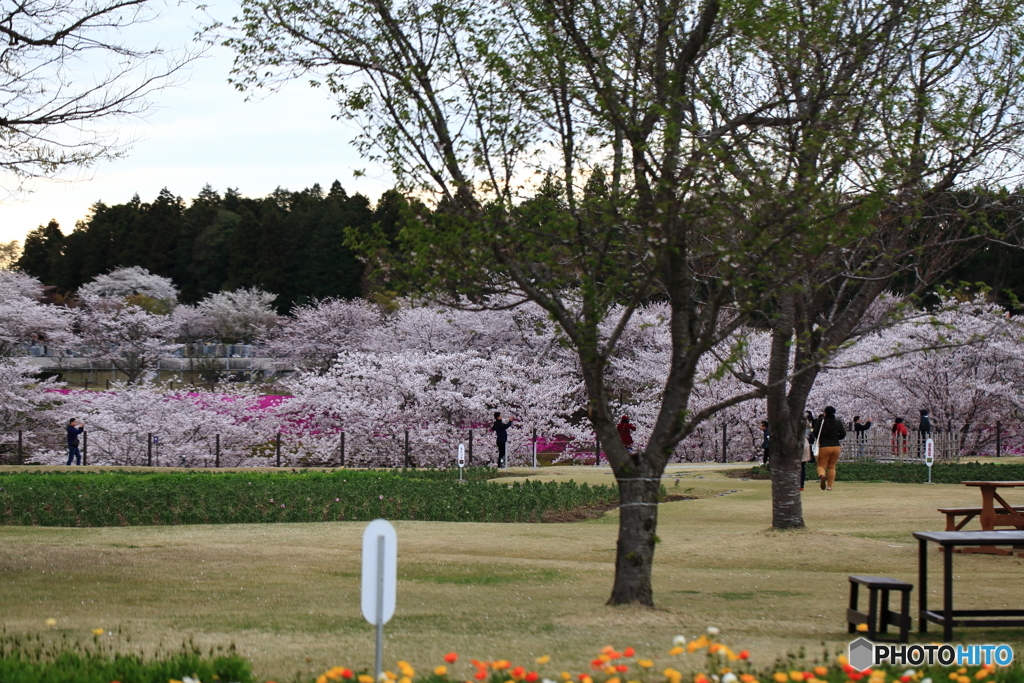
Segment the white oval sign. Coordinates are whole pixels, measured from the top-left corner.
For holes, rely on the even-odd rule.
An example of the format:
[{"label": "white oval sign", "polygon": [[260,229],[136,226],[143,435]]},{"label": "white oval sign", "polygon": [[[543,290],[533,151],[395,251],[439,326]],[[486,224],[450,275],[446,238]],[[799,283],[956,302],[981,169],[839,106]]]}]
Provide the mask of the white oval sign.
[{"label": "white oval sign", "polygon": [[928,438],[925,443],[925,462],[928,467],[932,466],[934,461],[934,443],[932,439]]},{"label": "white oval sign", "polygon": [[465,447],[463,444],[459,444],[458,449],[458,454],[457,458],[458,462],[458,466],[461,468],[465,466]]},{"label": "white oval sign", "polygon": [[364,531],[362,549],[362,580],[361,607],[364,618],[372,625],[385,624],[394,616],[396,604],[397,564],[397,535],[394,528],[387,520],[377,519],[370,523]]}]

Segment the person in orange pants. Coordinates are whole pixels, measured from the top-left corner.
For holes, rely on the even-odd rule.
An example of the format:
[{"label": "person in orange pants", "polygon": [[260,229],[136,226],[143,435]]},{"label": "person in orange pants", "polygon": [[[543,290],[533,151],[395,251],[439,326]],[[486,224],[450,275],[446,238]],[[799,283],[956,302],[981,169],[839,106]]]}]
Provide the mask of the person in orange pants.
[{"label": "person in orange pants", "polygon": [[821,490],[832,490],[836,475],[836,468],[841,452],[841,441],[846,437],[846,430],[842,423],[836,416],[836,409],[829,405],[825,410],[824,415],[815,420],[812,433],[819,444],[817,459],[817,471]]}]

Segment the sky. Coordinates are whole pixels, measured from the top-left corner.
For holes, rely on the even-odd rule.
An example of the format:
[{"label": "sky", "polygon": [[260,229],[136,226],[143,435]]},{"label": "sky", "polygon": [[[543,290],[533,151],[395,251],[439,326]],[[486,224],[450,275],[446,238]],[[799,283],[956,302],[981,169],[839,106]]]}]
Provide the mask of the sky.
[{"label": "sky", "polygon": [[[132,142],[125,158],[102,162],[89,170],[64,172],[57,180],[29,180],[24,192],[0,198],[0,242],[23,240],[26,233],[55,218],[66,234],[88,214],[89,207],[99,201],[109,205],[127,202],[137,193],[143,202],[153,201],[164,186],[188,202],[207,184],[222,193],[230,186],[245,196],[262,197],[278,187],[297,191],[318,183],[325,188],[337,179],[349,194],[362,193],[374,201],[392,184],[385,171],[362,161],[351,143],[356,131],[352,124],[330,119],[337,111],[324,93],[297,81],[281,91],[249,102],[227,82],[232,60],[231,51],[217,46],[192,65],[183,84],[158,91],[150,99],[152,106],[145,118],[128,121],[116,129],[119,140]],[[185,3],[161,7],[160,17],[140,29],[132,43],[154,41],[166,46],[190,46],[195,29],[209,20]],[[236,10],[228,0],[221,0],[209,9],[216,19],[228,20]],[[12,179],[0,177],[0,187],[11,188]],[[363,178],[352,175],[356,169],[365,171]]]}]

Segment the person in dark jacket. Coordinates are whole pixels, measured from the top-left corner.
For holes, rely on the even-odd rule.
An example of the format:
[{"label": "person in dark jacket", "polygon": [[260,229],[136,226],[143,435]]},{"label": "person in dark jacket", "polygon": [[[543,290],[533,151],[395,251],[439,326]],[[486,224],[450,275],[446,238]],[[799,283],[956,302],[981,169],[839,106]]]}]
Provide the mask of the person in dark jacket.
[{"label": "person in dark jacket", "polygon": [[79,423],[76,418],[71,418],[66,429],[67,434],[68,456],[66,465],[70,466],[74,460],[76,465],[81,465],[81,457],[79,437],[84,431],[84,423]]},{"label": "person in dark jacket", "polygon": [[495,422],[490,429],[496,433],[496,441],[498,453],[498,468],[506,468],[506,445],[508,440],[507,429],[513,424],[513,418],[510,418],[507,423],[502,421],[500,412],[495,412],[494,415]]},{"label": "person in dark jacket", "polygon": [[770,468],[770,433],[768,421],[761,421],[760,425],[761,427],[763,439],[761,444],[762,452],[762,464]]},{"label": "person in dark jacket", "polygon": [[620,440],[628,452],[633,453],[633,440],[631,432],[636,431],[636,426],[630,422],[628,415],[623,415],[616,427],[620,438]]},{"label": "person in dark jacket", "polygon": [[929,411],[926,407],[919,410],[920,418],[918,432],[918,454],[923,459],[926,440],[930,438],[931,432],[931,427],[929,415]]},{"label": "person in dark jacket", "polygon": [[853,429],[855,433],[855,439],[857,446],[857,457],[863,457],[864,455],[867,438],[867,431],[871,428],[873,423],[870,417],[866,422],[861,422],[861,416],[855,416],[853,420]]},{"label": "person in dark jacket", "polygon": [[836,416],[836,409],[829,405],[825,410],[823,417],[819,417],[814,423],[812,432],[818,441],[817,470],[821,490],[832,490],[836,474],[836,468],[841,452],[840,442],[845,439],[846,431],[842,423]]}]

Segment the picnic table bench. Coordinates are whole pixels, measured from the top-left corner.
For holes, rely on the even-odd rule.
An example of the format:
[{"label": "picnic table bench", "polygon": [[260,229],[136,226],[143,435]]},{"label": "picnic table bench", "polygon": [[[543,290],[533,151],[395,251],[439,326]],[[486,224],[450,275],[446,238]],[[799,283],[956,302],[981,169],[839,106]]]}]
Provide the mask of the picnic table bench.
[{"label": "picnic table bench", "polygon": [[[1001,496],[998,489],[1010,489],[1024,487],[1024,481],[963,481],[964,486],[978,488],[982,493],[982,507],[938,508],[946,517],[946,532],[960,532],[973,518],[978,517],[983,531],[994,531],[999,527],[1024,530],[1024,506],[1012,505]],[[969,547],[959,546],[953,551],[959,553],[978,553],[1004,555],[1011,555],[1021,552],[1021,548],[1003,548],[992,546]]]},{"label": "picnic table bench", "polygon": [[[958,508],[939,508],[938,511],[946,516],[946,526],[945,531],[961,531],[970,521],[984,512],[984,507],[962,507]],[[1002,510],[996,509],[994,512],[996,516],[993,527],[1017,527],[1018,525],[1009,521],[1009,514]],[[1024,506],[1013,506],[1014,514],[1024,514]],[[957,517],[962,517],[964,518],[957,523]],[[1005,521],[999,517],[1007,518]]]}]

